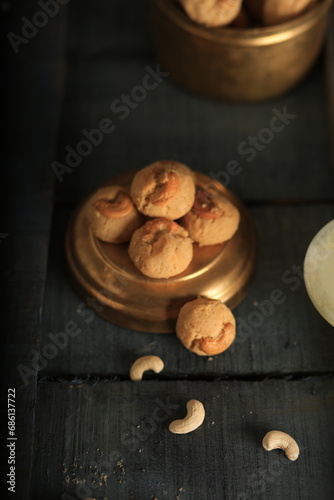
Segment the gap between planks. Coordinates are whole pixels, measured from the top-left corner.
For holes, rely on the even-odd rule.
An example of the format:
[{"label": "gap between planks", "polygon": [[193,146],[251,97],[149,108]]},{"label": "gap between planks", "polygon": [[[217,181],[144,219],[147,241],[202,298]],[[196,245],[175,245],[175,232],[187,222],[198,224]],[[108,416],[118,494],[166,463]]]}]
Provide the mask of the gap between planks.
[{"label": "gap between planks", "polygon": [[[213,381],[236,382],[261,382],[271,380],[280,380],[288,382],[292,382],[306,380],[316,378],[325,380],[334,377],[334,371],[328,372],[297,373],[283,374],[267,374],[262,376],[254,374],[223,376],[200,375],[196,376],[181,375],[177,377],[161,376],[152,376],[148,375],[140,382],[159,382],[163,381],[170,382],[186,381],[195,382],[209,382]],[[132,382],[128,376],[112,374],[108,375],[94,375],[76,376],[63,374],[55,376],[38,376],[38,384],[51,383],[73,384],[78,385],[83,384],[94,385],[101,382],[103,383]]]}]

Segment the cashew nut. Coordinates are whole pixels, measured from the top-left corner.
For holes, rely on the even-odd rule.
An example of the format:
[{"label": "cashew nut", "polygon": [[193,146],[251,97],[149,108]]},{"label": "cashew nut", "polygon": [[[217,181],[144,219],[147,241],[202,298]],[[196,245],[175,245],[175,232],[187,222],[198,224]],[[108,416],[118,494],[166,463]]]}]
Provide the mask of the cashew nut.
[{"label": "cashew nut", "polygon": [[195,197],[195,201],[191,211],[195,214],[204,219],[215,219],[223,216],[223,211],[217,206],[211,200],[206,192],[202,190],[197,190]]},{"label": "cashew nut", "polygon": [[[174,171],[167,171],[156,168],[154,171],[154,176],[156,183],[155,190],[152,194],[148,196],[149,201],[153,204],[157,206],[164,206],[174,199],[176,195],[180,189],[180,184],[178,176]],[[160,165],[166,163],[167,165],[171,162],[160,162]]]},{"label": "cashew nut", "polygon": [[262,444],[265,450],[270,451],[274,449],[283,449],[287,457],[288,458],[293,461],[297,459],[299,455],[299,448],[297,442],[288,434],[281,431],[274,430],[267,433],[263,439]]},{"label": "cashew nut", "polygon": [[116,195],[114,199],[110,200],[100,199],[96,201],[95,205],[96,209],[106,217],[112,219],[122,218],[134,210],[134,206],[132,201],[129,195],[123,191],[119,191]]},{"label": "cashew nut", "polygon": [[169,232],[186,236],[185,230],[181,226],[175,222],[171,220],[163,218],[159,218],[148,221],[143,227],[143,234],[142,238],[145,243],[153,244],[153,243],[157,242],[162,235]]},{"label": "cashew nut", "polygon": [[169,424],[169,429],[172,433],[179,434],[183,434],[188,433],[196,429],[203,423],[205,416],[205,410],[203,405],[200,401],[196,400],[191,400],[186,404],[187,410],[187,416],[183,419],[179,419],[174,421]]},{"label": "cashew nut", "polygon": [[134,381],[138,381],[142,380],[143,373],[148,370],[153,370],[156,374],[162,371],[164,367],[163,361],[157,356],[144,356],[137,359],[133,364],[130,370],[130,378]]}]

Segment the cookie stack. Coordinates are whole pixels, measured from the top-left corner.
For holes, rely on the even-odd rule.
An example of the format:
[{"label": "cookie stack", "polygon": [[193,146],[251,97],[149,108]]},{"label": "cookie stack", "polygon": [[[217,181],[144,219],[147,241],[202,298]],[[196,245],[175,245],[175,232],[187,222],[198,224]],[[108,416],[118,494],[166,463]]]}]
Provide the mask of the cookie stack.
[{"label": "cookie stack", "polygon": [[129,192],[120,186],[113,186],[99,191],[91,205],[91,227],[94,234],[103,241],[114,243],[122,243],[130,241],[129,248],[129,256],[141,273],[150,278],[165,279],[178,275],[186,270],[193,258],[193,241],[200,246],[221,244],[231,238],[237,230],[240,218],[238,209],[222,194],[202,189],[196,190],[194,172],[184,164],[173,161],[158,161],[138,171],[133,180]]}]

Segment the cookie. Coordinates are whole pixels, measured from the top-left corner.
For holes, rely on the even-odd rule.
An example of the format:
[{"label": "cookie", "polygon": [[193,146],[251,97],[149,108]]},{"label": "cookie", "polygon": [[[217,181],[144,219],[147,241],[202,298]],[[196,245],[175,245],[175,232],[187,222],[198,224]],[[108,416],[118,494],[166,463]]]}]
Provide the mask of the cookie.
[{"label": "cookie", "polygon": [[316,4],[318,0],[300,0],[296,1],[286,0],[264,0],[262,10],[262,20],[264,26],[270,26],[280,24],[291,20],[299,16],[308,10]]},{"label": "cookie", "polygon": [[185,165],[181,163],[173,161],[158,161],[140,170],[134,177],[131,187],[131,196],[138,210],[142,213],[150,217],[157,218],[161,217],[173,220],[180,218],[188,212],[194,203],[195,193],[194,173]]},{"label": "cookie", "polygon": [[196,193],[195,203],[189,212],[180,220],[180,224],[187,230],[191,238],[201,246],[208,245],[213,245],[222,243],[230,239],[237,231],[240,219],[240,215],[238,210],[224,195],[217,193],[211,196],[203,190],[198,190]]},{"label": "cookie", "polygon": [[131,259],[137,268],[145,275],[152,278],[168,278],[180,274],[187,268],[191,261],[193,256],[193,245],[187,231],[175,222],[164,218],[159,218],[147,222],[133,234],[129,247],[129,254]]},{"label": "cookie", "polygon": [[223,26],[230,24],[238,15],[241,9],[242,0],[178,0],[191,20],[204,25],[212,27]]},{"label": "cookie", "polygon": [[131,239],[133,232],[145,222],[145,218],[137,210],[129,195],[125,189],[119,186],[113,186],[100,189],[93,197],[89,205],[88,214],[88,222],[94,235],[103,241],[113,243],[122,243],[127,242]]},{"label": "cookie", "polygon": [[261,22],[265,26],[271,26],[280,24],[292,20],[305,12],[314,6],[319,0],[299,0],[295,1],[289,0],[244,0],[244,5],[250,14],[256,21]]},{"label": "cookie", "polygon": [[198,355],[205,356],[212,356],[223,352],[231,345],[235,338],[236,332],[235,319],[230,309],[219,300],[208,299],[203,297],[200,297],[192,301],[186,303],[181,309],[177,320],[176,329],[177,336],[185,347]]}]

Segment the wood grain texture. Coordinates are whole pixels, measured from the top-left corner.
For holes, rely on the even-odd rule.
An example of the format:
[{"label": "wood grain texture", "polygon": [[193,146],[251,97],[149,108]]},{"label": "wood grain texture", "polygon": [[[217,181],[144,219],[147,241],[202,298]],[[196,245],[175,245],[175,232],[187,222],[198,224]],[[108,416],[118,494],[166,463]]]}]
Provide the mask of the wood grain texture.
[{"label": "wood grain texture", "polygon": [[[60,104],[64,79],[64,61],[61,56],[64,46],[63,39],[65,19],[63,10],[26,44],[22,44],[17,55],[6,39],[2,89],[5,100],[2,110],[5,138],[2,150],[3,166],[0,203],[2,217],[1,232],[8,235],[0,240],[2,287],[5,292],[0,303],[1,345],[3,352],[1,387],[1,443],[7,443],[7,419],[4,423],[7,412],[7,388],[16,389],[16,435],[18,440],[16,450],[16,498],[28,499],[32,457],[37,371],[32,364],[35,350],[39,349],[41,317],[53,203],[53,192],[54,178],[48,165],[54,155],[60,112]],[[36,11],[36,3],[16,2],[12,9],[9,3],[0,5],[3,11],[9,4],[9,10],[1,13],[4,20],[2,28],[4,36],[11,31],[19,34],[23,23],[21,17],[31,18]],[[6,473],[9,472],[8,449],[3,444],[0,455],[6,460]],[[2,486],[4,497],[8,486],[5,480]],[[25,368],[25,379],[20,375]],[[57,46],[52,42],[57,37]]]},{"label": "wood grain texture", "polygon": [[106,59],[136,55],[152,53],[153,49],[150,25],[150,0],[132,0],[125,2],[121,0],[113,0],[112,7],[108,0],[96,0],[93,5],[87,0],[70,3],[70,21],[72,29],[69,33],[69,57],[75,59]]},{"label": "wood grain texture", "polygon": [[331,10],[327,40],[325,53],[326,73],[326,83],[327,99],[328,107],[327,105],[328,118],[331,134],[331,146],[333,162],[333,168],[334,166],[334,4]]},{"label": "wood grain texture", "polygon": [[[17,0],[14,2],[6,2],[2,3],[0,9],[2,22],[0,28],[0,32],[3,37],[3,56],[6,62],[11,61],[18,68],[23,61],[28,62],[50,62],[63,58],[66,41],[67,19],[68,6],[61,4],[57,2],[59,9],[57,9],[57,5],[52,8],[52,2],[50,2],[49,9],[50,14],[47,13],[48,9],[47,1],[38,2],[31,0]],[[11,82],[14,85],[20,84],[20,80],[16,80],[13,74]],[[45,10],[41,7],[40,3],[47,5]],[[29,91],[34,89],[27,85]],[[48,77],[46,71],[44,76]]]},{"label": "wood grain texture", "polygon": [[[267,201],[292,199],[297,200],[333,200],[334,177],[330,161],[329,137],[325,115],[325,104],[321,71],[319,67],[293,92],[274,100],[257,104],[242,105],[211,101],[187,93],[173,84],[166,78],[140,102],[129,99],[133,108],[120,103],[123,95],[130,95],[136,87],[141,86],[149,68],[156,70],[157,62],[150,58],[135,58],[123,61],[72,62],[69,72],[59,144],[56,160],[66,166],[67,146],[77,150],[79,142],[86,139],[82,130],[90,131],[97,128],[102,118],[112,119],[115,130],[109,134],[105,134],[99,145],[92,147],[89,155],[79,156],[71,173],[64,172],[61,183],[57,181],[57,200],[68,203],[77,202],[90,191],[117,173],[142,167],[158,159],[175,159],[190,165],[194,169],[211,175],[225,184],[244,200]],[[275,113],[283,113],[296,117],[287,119],[287,123],[279,133],[272,133],[268,128]],[[272,139],[267,145],[257,142],[259,151],[248,143],[260,135],[266,140]],[[231,160],[237,162],[238,175],[227,174]],[[134,92],[140,98],[144,95],[138,89]]]},{"label": "wood grain texture", "polygon": [[[334,204],[287,207],[257,207],[251,209],[258,231],[260,243],[259,263],[256,279],[247,297],[234,311],[237,319],[237,340],[228,351],[210,360],[195,355],[184,348],[174,335],[139,333],[115,326],[98,317],[92,308],[80,308],[82,301],[72,290],[65,260],[63,246],[65,228],[70,215],[69,209],[58,210],[55,215],[50,250],[50,259],[46,287],[43,320],[42,349],[53,342],[50,333],[64,332],[65,325],[73,320],[81,330],[80,334],[72,338],[67,337],[67,345],[58,349],[55,358],[48,361],[42,374],[70,376],[84,376],[88,374],[102,376],[128,376],[130,366],[139,355],[156,354],[164,359],[166,367],[159,377],[196,377],[274,375],[282,374],[328,372],[333,370],[334,346],[333,329],[320,316],[313,307],[306,293],[301,273],[305,253],[309,243],[318,229],[334,217]],[[271,302],[278,292],[273,290],[279,290],[279,304]]]},{"label": "wood grain texture", "polygon": [[[322,377],[297,381],[229,382],[100,382],[89,384],[78,381],[63,383],[44,382],[39,384],[38,400],[37,439],[32,495],[35,500],[48,500],[93,498],[97,500],[143,500],[156,498],[160,500],[248,500],[255,499],[293,500],[297,498],[330,500],[334,493],[332,474],[334,463],[333,441],[334,433],[332,422],[334,409],[333,378]],[[168,425],[173,419],[185,417],[185,405],[189,399],[199,399],[204,405],[207,417],[199,429],[187,435],[175,435],[169,432]],[[282,430],[291,434],[300,445],[300,458],[295,462],[290,462],[281,450],[266,452],[260,444],[266,432],[274,429]]]}]

